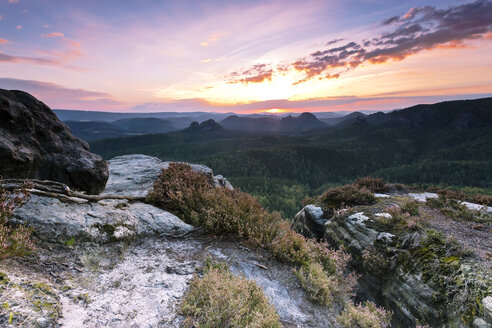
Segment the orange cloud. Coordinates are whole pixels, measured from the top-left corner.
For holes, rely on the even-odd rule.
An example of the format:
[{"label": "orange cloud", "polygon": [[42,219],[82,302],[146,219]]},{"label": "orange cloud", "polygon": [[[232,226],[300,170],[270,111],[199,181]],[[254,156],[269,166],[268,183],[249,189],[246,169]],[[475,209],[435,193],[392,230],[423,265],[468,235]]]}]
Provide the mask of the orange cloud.
[{"label": "orange cloud", "polygon": [[[337,47],[332,46],[342,40],[336,39],[325,44],[326,48],[312,53],[287,65],[289,69],[303,73],[304,77],[292,85],[300,84],[314,78],[323,79],[329,79],[336,78],[348,71],[356,68],[366,62],[372,64],[379,64],[391,61],[401,61],[410,56],[428,50],[443,48],[449,49],[462,48],[466,47],[465,41],[481,39],[490,40],[492,32],[492,22],[489,14],[492,10],[492,1],[475,0],[477,1],[452,7],[444,10],[429,6],[412,8],[402,17],[396,16],[386,19],[382,24],[386,32],[369,40],[353,41]],[[264,66],[259,70],[259,65],[256,65],[242,73],[235,72],[227,76],[234,79],[228,83],[260,83],[266,80],[270,80],[275,73],[282,72],[279,68],[267,70]]]},{"label": "orange cloud", "polygon": [[75,47],[80,47],[80,45],[78,42],[74,41],[71,40],[64,35],[64,33],[58,32],[53,32],[51,33],[44,34],[40,35],[43,37],[52,38],[59,37],[66,41],[70,44]]},{"label": "orange cloud", "polygon": [[0,44],[4,44],[9,43],[9,41],[5,39],[1,38],[0,39]]}]

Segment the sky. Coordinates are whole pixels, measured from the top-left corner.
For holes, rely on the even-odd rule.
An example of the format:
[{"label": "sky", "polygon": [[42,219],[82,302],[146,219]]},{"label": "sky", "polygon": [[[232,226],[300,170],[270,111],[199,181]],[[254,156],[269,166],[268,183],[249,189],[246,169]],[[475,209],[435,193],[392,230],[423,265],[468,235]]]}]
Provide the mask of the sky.
[{"label": "sky", "polygon": [[414,104],[492,96],[492,0],[412,1],[377,0],[271,1],[243,0],[202,1],[112,0],[99,1],[47,0],[0,0],[0,88],[21,90],[31,93],[52,108],[127,112],[192,111],[235,112],[239,113],[274,112],[385,110],[408,107]]}]

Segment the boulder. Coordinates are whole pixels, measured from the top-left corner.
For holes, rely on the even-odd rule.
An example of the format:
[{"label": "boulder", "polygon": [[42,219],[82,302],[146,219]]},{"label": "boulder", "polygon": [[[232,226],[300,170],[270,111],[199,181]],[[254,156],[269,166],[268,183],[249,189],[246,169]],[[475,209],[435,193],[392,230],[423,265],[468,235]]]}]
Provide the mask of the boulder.
[{"label": "boulder", "polygon": [[[116,157],[110,160],[109,170],[110,174],[106,188],[102,195],[122,195],[138,197],[144,197],[153,187],[153,183],[159,175],[162,169],[168,168],[171,162],[164,162],[157,158],[150,156],[139,154],[133,154],[131,155],[125,155]],[[214,176],[212,169],[204,165],[196,164],[189,164],[193,170],[200,172],[212,178],[216,187],[224,187],[232,190],[233,188],[229,181],[220,175]]]},{"label": "boulder", "polygon": [[[394,200],[389,199],[370,206],[356,206],[348,210],[340,211],[331,217],[320,208],[314,205],[308,205],[296,215],[292,223],[292,229],[309,238],[323,238],[334,247],[343,246],[352,256],[351,267],[361,275],[356,299],[373,301],[393,312],[393,324],[398,327],[413,327],[418,324],[427,324],[433,327],[466,327],[461,318],[465,312],[469,295],[467,289],[476,291],[483,288],[483,282],[491,281],[490,274],[480,261],[472,257],[457,258],[447,254],[448,249],[439,249],[442,245],[437,241],[433,242],[433,235],[425,230],[402,229],[402,220],[387,211],[394,206]],[[484,318],[479,319],[467,317],[476,325],[487,323],[492,315],[492,297],[485,297],[482,302]],[[466,280],[468,284],[466,288],[462,288],[459,282]],[[324,228],[320,237],[320,227]],[[440,252],[438,256],[432,252]]]},{"label": "boulder", "polygon": [[108,165],[101,157],[90,152],[88,144],[72,135],[68,127],[61,122],[50,108],[29,94],[21,91],[11,91],[0,89],[0,175],[4,178],[27,178],[58,181],[66,184],[73,189],[78,189],[91,194],[98,194],[103,191],[108,177]]},{"label": "boulder", "polygon": [[307,205],[300,211],[296,214],[292,221],[291,228],[304,236],[304,237],[309,238],[313,238],[320,239],[324,237],[324,225],[327,220],[323,218],[324,213],[320,207],[313,205]]}]

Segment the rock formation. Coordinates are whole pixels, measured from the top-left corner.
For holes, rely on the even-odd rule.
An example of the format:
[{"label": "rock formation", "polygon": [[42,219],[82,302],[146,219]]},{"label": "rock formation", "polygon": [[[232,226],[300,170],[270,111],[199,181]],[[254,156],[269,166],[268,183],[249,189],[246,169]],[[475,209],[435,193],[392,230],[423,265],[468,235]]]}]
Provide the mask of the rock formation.
[{"label": "rock formation", "polygon": [[[204,235],[172,214],[142,202],[117,199],[91,201],[74,197],[61,201],[57,198],[33,195],[29,203],[16,210],[12,223],[22,223],[33,227],[38,241],[38,250],[31,256],[0,261],[0,327],[8,326],[9,316],[12,312],[12,324],[39,327],[179,327],[183,319],[179,314],[180,303],[194,274],[200,272],[208,258],[229,263],[231,271],[256,282],[276,309],[285,327],[336,327],[335,311],[312,303],[297,283],[291,266],[275,261],[268,255],[251,251],[237,243]],[[142,155],[126,155],[109,160],[109,182],[100,197],[123,196],[145,196],[161,169],[170,165],[155,158]],[[214,178],[217,188],[232,188],[227,179],[215,175],[207,166],[191,164],[193,169]]]},{"label": "rock formation", "polygon": [[[490,241],[491,231],[475,230],[472,223],[454,222],[428,208],[422,207],[430,219],[426,222],[415,222],[417,218],[401,212],[399,206],[409,200],[416,199],[424,201],[430,193],[405,195],[380,195],[379,201],[375,205],[357,206],[337,213],[326,218],[321,208],[315,205],[307,205],[293,219],[292,228],[308,238],[323,238],[331,245],[337,247],[343,246],[352,256],[354,269],[362,275],[359,281],[358,298],[375,301],[393,312],[393,324],[397,327],[413,327],[426,324],[432,327],[465,327],[485,323],[482,327],[492,324],[488,308],[492,308],[492,297],[483,297],[492,294],[492,277],[486,254],[492,249]],[[474,254],[462,253],[463,245],[462,240],[447,243],[442,232],[451,237],[482,240],[480,245],[467,244],[468,252]],[[483,308],[483,317],[477,317],[478,308]],[[418,223],[424,228],[416,228]],[[471,236],[465,236],[464,231]]]},{"label": "rock formation", "polygon": [[50,108],[32,96],[22,91],[9,91],[0,89],[0,175],[4,178],[30,178],[62,182],[74,189],[85,191],[90,194],[98,194],[103,191],[108,177],[108,165],[100,156],[90,153],[87,143],[73,136],[69,129],[59,120]]}]

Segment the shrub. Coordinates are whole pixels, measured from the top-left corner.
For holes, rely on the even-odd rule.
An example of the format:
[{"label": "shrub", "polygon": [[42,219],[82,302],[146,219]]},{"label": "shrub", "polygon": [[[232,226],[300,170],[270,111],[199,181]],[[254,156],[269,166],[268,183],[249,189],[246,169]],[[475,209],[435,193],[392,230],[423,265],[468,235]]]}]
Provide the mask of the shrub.
[{"label": "shrub", "polygon": [[259,286],[254,282],[231,274],[226,265],[209,265],[202,278],[196,276],[192,279],[187,293],[181,305],[181,313],[186,316],[182,327],[281,327],[278,315],[270,304]]},{"label": "shrub", "polygon": [[441,193],[440,193],[438,198],[428,198],[426,203],[429,207],[439,209],[440,212],[449,218],[455,220],[459,221],[480,222],[490,222],[491,218],[487,214],[480,211],[468,209],[466,205],[462,204],[457,200],[453,198],[450,198]]},{"label": "shrub", "polygon": [[417,202],[416,201],[406,200],[408,201],[404,201],[403,204],[401,204],[400,208],[403,213],[407,213],[413,216],[418,216],[419,214],[419,206]]},{"label": "shrub", "polygon": [[320,204],[322,207],[334,210],[342,208],[342,207],[360,205],[370,205],[375,203],[376,199],[372,193],[368,190],[364,188],[360,189],[352,185],[346,185],[341,187],[331,188],[324,193],[324,194],[320,196]]},{"label": "shrub", "polygon": [[359,178],[354,182],[354,186],[355,186],[360,189],[365,188],[375,193],[383,193],[388,191],[389,189],[386,183],[383,179],[379,178],[371,177],[367,176],[369,177]]},{"label": "shrub", "polygon": [[30,238],[32,231],[32,229],[21,226],[15,228],[7,225],[8,219],[12,216],[15,209],[24,205],[29,199],[29,194],[26,190],[15,191],[13,194],[0,188],[0,259],[3,259],[16,256],[21,256],[29,254],[35,248]]},{"label": "shrub", "polygon": [[321,304],[330,305],[334,300],[334,292],[337,288],[337,283],[334,276],[330,276],[323,270],[323,266],[321,264],[314,262],[302,266],[295,271],[295,273],[301,285],[311,299]]},{"label": "shrub", "polygon": [[373,303],[368,301],[363,304],[355,305],[349,304],[342,313],[342,314],[337,317],[338,322],[344,327],[351,328],[383,328],[390,327],[391,317],[392,316],[391,312],[388,312],[382,308],[378,307]]},{"label": "shrub", "polygon": [[[212,181],[203,174],[193,171],[188,164],[172,163],[169,168],[162,171],[147,199],[150,202],[174,213],[191,224],[203,227],[206,231],[216,234],[230,233],[236,236],[256,247],[268,248],[278,260],[291,263],[302,268],[298,270],[298,277],[303,279],[303,287],[307,289],[310,296],[316,301],[324,303],[328,302],[328,298],[344,303],[350,296],[356,280],[354,275],[345,275],[346,266],[350,258],[348,254],[342,251],[332,251],[327,249],[327,244],[320,244],[315,241],[307,240],[301,235],[291,230],[288,223],[277,213],[273,213],[264,209],[254,197],[239,191],[213,187]],[[331,282],[325,286],[321,284],[327,281]],[[315,294],[314,289],[320,289]],[[369,194],[366,190],[363,195]]]},{"label": "shrub", "polygon": [[258,246],[264,246],[270,243],[278,233],[283,220],[279,214],[266,211],[254,197],[240,191],[214,187],[211,179],[201,173],[193,171],[189,165],[181,163],[171,163],[168,169],[163,170],[154,185],[153,190],[147,195],[147,201],[172,212],[190,224],[203,227],[208,231],[216,234],[227,233],[232,233]]}]

